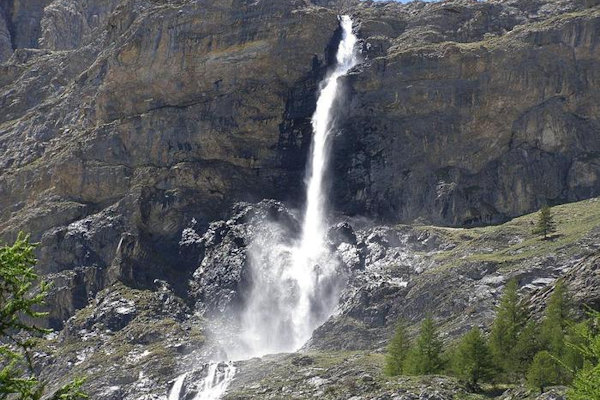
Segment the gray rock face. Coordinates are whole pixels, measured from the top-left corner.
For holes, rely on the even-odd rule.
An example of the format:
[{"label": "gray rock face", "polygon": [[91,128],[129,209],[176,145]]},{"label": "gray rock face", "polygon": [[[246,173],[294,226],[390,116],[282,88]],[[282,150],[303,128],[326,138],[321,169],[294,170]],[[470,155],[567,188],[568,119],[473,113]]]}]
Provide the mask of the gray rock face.
[{"label": "gray rock face", "polygon": [[[302,182],[311,133],[310,119],[318,83],[330,63],[338,35],[336,13],[344,8],[353,12],[363,49],[364,63],[344,79],[348,91],[332,164],[334,210],[349,214],[362,214],[393,222],[420,219],[441,224],[477,224],[497,221],[532,210],[545,202],[571,201],[598,194],[596,93],[598,5],[594,2],[484,2],[456,1],[440,4],[400,4],[263,0],[222,2],[177,0],[164,3],[125,0],[21,2],[3,2],[0,32],[3,59],[15,48],[10,60],[0,65],[0,193],[0,237],[9,240],[21,229],[42,240],[40,268],[54,274],[77,268],[97,268],[98,283],[118,279],[150,286],[154,279],[170,279],[180,293],[195,264],[177,247],[182,231],[194,217],[199,235],[238,201],[274,198],[298,205],[302,203]],[[345,257],[361,267],[363,253],[346,251]],[[85,235],[73,226],[89,223]]]},{"label": "gray rock face", "polygon": [[390,4],[362,8],[357,11],[360,37],[364,39],[365,63],[350,75],[351,96],[341,134],[336,137],[334,169],[336,206],[347,213],[374,215],[386,220],[409,221],[419,218],[437,224],[461,225],[494,223],[537,209],[545,202],[559,203],[586,198],[599,190],[597,150],[600,123],[597,117],[598,94],[594,89],[600,62],[597,56],[599,20],[598,8],[589,2],[534,2],[528,5],[518,2],[456,2],[427,5],[422,3],[405,6]]},{"label": "gray rock face", "polygon": [[102,31],[106,28],[110,18],[118,5],[123,3],[119,0],[82,0],[76,1],[62,0],[51,2],[44,10],[44,14],[40,24],[42,29],[40,40],[41,47],[53,50],[71,50],[89,44],[102,35]]},{"label": "gray rock face", "polygon": [[24,48],[37,48],[39,45],[39,41],[41,30],[40,22],[44,13],[44,9],[52,0],[5,0],[0,5],[4,13],[6,24],[10,33],[11,49]]},{"label": "gray rock face", "polygon": [[[79,268],[94,269],[99,282],[125,281],[136,286],[152,286],[153,279],[167,279],[180,293],[195,265],[179,253],[178,238],[193,217],[202,233],[210,222],[224,216],[232,204],[242,200],[259,200],[264,197],[293,199],[299,203],[306,155],[310,141],[310,117],[314,109],[316,88],[330,60],[338,23],[334,12],[303,1],[220,2],[206,1],[67,1],[57,0],[50,2],[11,2],[2,4],[5,25],[15,53],[0,68],[0,237],[10,241],[19,230],[31,232],[35,240],[41,239],[40,270],[58,274]],[[76,306],[65,304],[56,315],[66,316]],[[14,22],[27,17],[30,25],[19,22],[17,31],[13,31]],[[3,61],[9,51],[2,50]]]},{"label": "gray rock face", "polygon": [[8,23],[4,12],[2,7],[0,7],[0,63],[6,61],[12,55],[13,51],[12,43],[11,38],[11,34],[8,27]]},{"label": "gray rock face", "polygon": [[194,271],[191,286],[191,296],[196,302],[196,308],[210,316],[236,314],[244,303],[244,298],[251,286],[251,279],[248,260],[251,244],[256,237],[272,238],[274,233],[269,231],[276,223],[284,230],[290,241],[299,233],[299,224],[295,217],[281,203],[274,201],[264,201],[255,205],[244,203],[237,204],[234,208],[232,218],[226,221],[219,221],[211,223],[206,233],[201,237],[194,234],[191,229],[184,232],[181,243],[187,252],[196,246],[200,255],[198,268]]}]

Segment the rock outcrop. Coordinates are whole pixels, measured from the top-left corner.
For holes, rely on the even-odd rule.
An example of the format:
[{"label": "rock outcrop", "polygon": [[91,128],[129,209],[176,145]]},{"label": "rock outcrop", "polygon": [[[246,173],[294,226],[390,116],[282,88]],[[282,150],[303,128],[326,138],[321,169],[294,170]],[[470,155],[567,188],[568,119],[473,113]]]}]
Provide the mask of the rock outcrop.
[{"label": "rock outcrop", "polygon": [[[466,390],[451,378],[392,378],[382,377],[383,351],[398,318],[404,319],[413,337],[424,315],[432,315],[448,345],[473,326],[488,330],[505,283],[512,278],[518,280],[521,295],[528,300],[532,318],[538,320],[557,279],[563,279],[574,304],[580,312],[599,305],[598,262],[600,251],[600,200],[594,199],[552,208],[559,231],[547,241],[530,233],[538,215],[526,215],[499,226],[465,229],[410,225],[372,227],[351,219],[331,226],[327,241],[342,270],[349,274],[349,283],[342,293],[337,313],[315,331],[301,354],[273,356],[236,363],[237,373],[227,398],[308,398],[319,393],[332,399],[349,394],[384,399],[394,395],[417,396],[423,394],[447,400]],[[266,200],[256,204],[242,203],[233,206],[230,219],[213,222],[202,236],[193,224],[184,230],[179,245],[179,254],[191,264],[188,287],[178,289],[163,280],[155,280],[142,290],[132,288],[136,278],[123,285],[124,276],[112,282],[99,281],[98,269],[91,266],[63,272],[49,300],[58,307],[51,316],[56,324],[73,313],[59,335],[47,338],[39,366],[54,366],[43,373],[55,386],[73,376],[64,369],[77,364],[77,371],[91,377],[87,389],[91,394],[115,399],[135,399],[141,391],[150,399],[164,395],[173,379],[186,371],[184,391],[193,395],[207,372],[207,362],[227,359],[227,353],[239,343],[236,329],[252,282],[252,246],[273,246],[297,239],[299,228],[297,216],[280,202]],[[122,238],[117,252],[124,261],[137,245],[128,237]],[[497,398],[534,399],[538,396],[524,389],[514,389]],[[64,236],[83,234],[73,229]],[[115,368],[117,362],[124,363],[124,369]],[[85,306],[89,292],[93,298]]]},{"label": "rock outcrop", "polygon": [[459,225],[496,223],[539,208],[545,203],[556,204],[588,198],[600,189],[598,156],[600,122],[598,118],[598,91],[600,11],[596,2],[490,2],[453,1],[426,5],[421,2],[407,6],[392,4],[364,6],[356,12],[360,22],[359,35],[364,41],[364,63],[348,79],[352,92],[346,120],[334,148],[335,199],[337,208],[348,213],[373,215],[388,221],[410,221],[419,218],[437,224]]}]

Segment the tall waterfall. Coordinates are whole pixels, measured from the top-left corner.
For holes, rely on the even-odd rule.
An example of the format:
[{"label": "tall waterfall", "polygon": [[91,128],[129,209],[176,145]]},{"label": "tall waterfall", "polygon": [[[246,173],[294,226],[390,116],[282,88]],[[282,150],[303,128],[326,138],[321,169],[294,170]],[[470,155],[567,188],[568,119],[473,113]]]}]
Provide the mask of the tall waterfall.
[{"label": "tall waterfall", "polygon": [[[337,52],[336,66],[322,82],[315,112],[312,118],[313,140],[306,179],[307,189],[306,204],[300,240],[291,246],[276,237],[258,237],[251,246],[249,254],[254,286],[242,318],[241,337],[246,346],[238,355],[245,358],[272,353],[295,351],[309,339],[314,329],[323,323],[333,312],[337,304],[341,287],[345,282],[345,277],[340,275],[337,261],[330,252],[326,244],[326,193],[324,180],[328,162],[330,145],[335,123],[334,106],[341,93],[340,78],[356,65],[358,57],[355,52],[356,38],[352,31],[352,19],[343,15],[340,19],[342,36]],[[283,232],[279,238],[290,236]],[[278,227],[274,225],[271,231],[276,232]]]},{"label": "tall waterfall", "polygon": [[[346,278],[339,271],[339,266],[326,245],[326,193],[324,181],[328,162],[332,134],[335,128],[334,106],[341,93],[339,78],[346,74],[357,62],[358,58],[355,52],[356,38],[352,31],[352,19],[348,16],[341,16],[342,37],[337,52],[336,66],[322,82],[315,112],[312,118],[313,140],[306,180],[307,188],[306,204],[300,240],[290,246],[284,239],[290,235],[274,223],[268,237],[256,237],[248,250],[253,286],[244,311],[240,318],[239,349],[230,349],[229,358],[239,360],[275,353],[296,351],[308,340],[315,329],[329,318],[336,308],[340,291]],[[235,373],[234,364],[214,363],[205,367],[208,373],[195,400],[216,400],[223,395]],[[178,398],[183,380],[180,376],[168,399]]]}]

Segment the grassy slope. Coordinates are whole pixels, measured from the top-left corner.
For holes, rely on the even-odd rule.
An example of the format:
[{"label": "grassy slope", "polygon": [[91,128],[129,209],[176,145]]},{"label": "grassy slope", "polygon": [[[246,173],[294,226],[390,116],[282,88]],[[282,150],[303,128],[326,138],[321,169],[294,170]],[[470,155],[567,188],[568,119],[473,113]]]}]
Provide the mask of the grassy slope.
[{"label": "grassy slope", "polygon": [[576,257],[582,255],[588,251],[591,244],[591,237],[596,233],[600,233],[600,199],[593,199],[559,206],[551,208],[558,231],[546,241],[531,233],[538,219],[538,213],[529,214],[515,219],[501,225],[467,229],[434,227],[421,227],[417,229],[434,232],[457,245],[451,250],[440,252],[434,256],[438,266],[432,270],[469,262],[493,262],[501,264],[503,268],[518,268],[521,263],[536,257],[543,257],[554,254],[570,257]]}]

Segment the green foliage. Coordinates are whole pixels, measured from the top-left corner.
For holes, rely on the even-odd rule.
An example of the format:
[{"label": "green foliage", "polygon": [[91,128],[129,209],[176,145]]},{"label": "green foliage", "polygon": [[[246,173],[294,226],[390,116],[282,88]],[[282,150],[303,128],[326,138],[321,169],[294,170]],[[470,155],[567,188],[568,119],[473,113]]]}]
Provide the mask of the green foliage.
[{"label": "green foliage", "polygon": [[405,366],[407,373],[415,375],[423,375],[439,373],[442,369],[444,365],[442,358],[442,348],[443,344],[439,337],[433,320],[431,316],[427,316],[421,324],[420,333],[414,345],[409,352],[407,358]]},{"label": "green foliage", "polygon": [[520,336],[526,324],[527,318],[527,312],[520,299],[518,293],[518,287],[517,282],[513,279],[508,282],[506,286],[498,308],[496,317],[493,323],[489,339],[489,345],[496,365],[509,376],[517,373],[522,372],[522,363],[520,355],[517,350],[524,342],[523,340],[519,343]]},{"label": "green foliage", "polygon": [[564,284],[561,280],[555,286],[553,293],[549,300],[545,311],[545,315],[540,328],[540,343],[544,348],[557,357],[562,357],[565,349],[565,337],[568,325],[571,323],[571,315],[569,302]]},{"label": "green foliage", "polygon": [[535,356],[542,348],[539,339],[538,329],[536,323],[529,321],[520,332],[518,336],[517,343],[512,353],[514,355],[515,367],[515,371],[523,375],[528,369]]},{"label": "green foliage", "polygon": [[78,377],[72,382],[66,385],[61,388],[53,395],[51,400],[72,400],[87,399],[88,395],[80,389],[85,382],[85,378]]},{"label": "green foliage", "polygon": [[550,207],[544,206],[540,211],[539,219],[532,233],[542,235],[545,240],[549,234],[556,232],[556,225],[553,218]]},{"label": "green foliage", "polygon": [[578,347],[585,346],[589,340],[581,335],[582,329],[585,330],[587,325],[589,324],[589,321],[583,321],[577,324],[571,323],[567,328],[567,332],[564,340],[565,344],[561,360],[566,369],[569,373],[569,381],[572,381],[574,374],[584,366],[584,358],[582,354],[578,349]]},{"label": "green foliage", "polygon": [[600,400],[600,312],[593,312],[590,320],[574,327],[573,337],[578,338],[575,340],[568,340],[567,345],[578,352],[584,360],[583,367],[575,372],[575,377],[568,392],[568,400]]},{"label": "green foliage", "polygon": [[33,253],[34,247],[29,241],[27,236],[20,234],[13,246],[5,246],[0,249],[0,335],[5,336],[13,340],[17,340],[14,335],[9,335],[11,331],[22,330],[33,332],[44,332],[43,330],[22,321],[23,314],[33,318],[44,316],[46,314],[34,311],[35,307],[42,304],[47,293],[47,284],[42,282],[37,291],[32,291],[37,280],[37,275],[33,268],[36,261]]},{"label": "green foliage", "polygon": [[527,373],[527,383],[532,387],[539,388],[542,393],[546,387],[561,383],[563,374],[563,369],[557,359],[551,355],[548,351],[542,351],[537,353]]},{"label": "green foliage", "polygon": [[385,361],[385,373],[389,376],[396,376],[402,374],[403,370],[403,364],[405,363],[407,354],[409,349],[409,343],[405,325],[402,321],[398,321],[396,325],[395,332],[388,346]]},{"label": "green foliage", "polygon": [[[547,303],[538,338],[539,350],[543,350],[536,354],[527,373],[527,378],[530,385],[541,389],[545,386],[552,384],[563,384],[569,382],[572,377],[571,371],[579,368],[581,363],[580,358],[566,347],[565,342],[570,325],[572,327],[570,304],[564,283],[560,280],[555,286],[553,293]],[[552,362],[548,360],[548,356],[552,358]]]},{"label": "green foliage", "polygon": [[[44,396],[45,385],[38,380],[33,367],[30,353],[35,344],[34,335],[49,332],[38,327],[32,321],[47,314],[37,311],[42,304],[47,294],[48,286],[47,282],[40,282],[34,268],[36,260],[34,254],[34,245],[29,242],[29,237],[21,233],[13,245],[0,247],[0,393],[0,399],[37,400]],[[49,398],[53,400],[76,400],[88,397],[79,390],[84,380],[80,379],[62,388]]]},{"label": "green foliage", "polygon": [[462,338],[452,355],[452,369],[458,378],[465,382],[472,388],[477,388],[478,383],[489,379],[493,377],[495,370],[491,353],[484,337],[478,328],[474,328],[465,335]]}]

